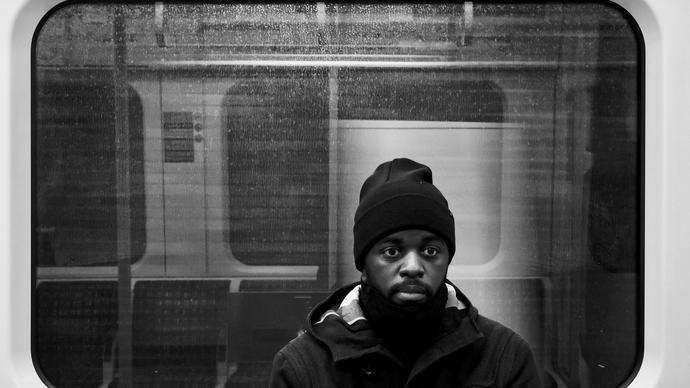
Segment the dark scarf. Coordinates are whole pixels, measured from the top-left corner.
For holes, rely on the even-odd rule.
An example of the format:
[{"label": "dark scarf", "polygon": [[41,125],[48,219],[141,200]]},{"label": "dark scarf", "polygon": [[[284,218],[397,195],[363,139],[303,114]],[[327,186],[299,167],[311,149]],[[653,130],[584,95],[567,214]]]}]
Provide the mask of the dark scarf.
[{"label": "dark scarf", "polygon": [[447,297],[446,287],[443,283],[432,299],[422,305],[414,306],[399,306],[390,301],[382,294],[366,283],[363,282],[359,297],[360,305],[373,330],[382,338],[385,346],[395,354],[406,367],[410,368],[425,349],[430,346],[438,333],[445,308]]}]

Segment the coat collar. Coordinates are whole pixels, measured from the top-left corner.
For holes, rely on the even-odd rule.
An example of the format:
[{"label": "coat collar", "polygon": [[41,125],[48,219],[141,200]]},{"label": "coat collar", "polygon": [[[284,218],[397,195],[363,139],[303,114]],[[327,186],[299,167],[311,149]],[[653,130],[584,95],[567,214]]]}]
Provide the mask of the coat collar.
[{"label": "coat collar", "polygon": [[[359,291],[361,284],[355,283],[339,289],[310,313],[308,319],[307,331],[315,338],[329,348],[335,362],[357,359],[372,354],[381,354],[399,363],[396,357],[382,345],[382,341],[371,328],[359,304]],[[441,357],[457,351],[484,337],[476,324],[477,311],[466,296],[450,282],[446,281],[448,296],[446,308],[439,333],[434,343],[420,357],[414,367],[411,375],[415,374]]]}]

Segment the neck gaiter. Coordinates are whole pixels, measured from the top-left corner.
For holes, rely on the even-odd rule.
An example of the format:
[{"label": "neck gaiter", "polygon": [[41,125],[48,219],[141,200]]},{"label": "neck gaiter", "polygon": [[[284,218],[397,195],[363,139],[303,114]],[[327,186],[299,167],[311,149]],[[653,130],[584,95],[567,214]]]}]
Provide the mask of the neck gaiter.
[{"label": "neck gaiter", "polygon": [[390,301],[377,290],[363,282],[360,292],[360,305],[373,330],[383,339],[384,345],[396,355],[408,369],[414,363],[421,353],[431,344],[438,332],[447,297],[446,287],[443,283],[437,293],[427,302],[421,305],[400,306]]}]

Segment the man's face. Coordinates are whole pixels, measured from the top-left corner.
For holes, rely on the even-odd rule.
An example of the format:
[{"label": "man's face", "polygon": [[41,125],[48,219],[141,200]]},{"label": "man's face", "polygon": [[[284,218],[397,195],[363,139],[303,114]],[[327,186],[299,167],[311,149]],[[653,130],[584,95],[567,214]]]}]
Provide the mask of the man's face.
[{"label": "man's face", "polygon": [[363,280],[376,289],[389,300],[398,305],[406,305],[423,304],[431,299],[444,281],[449,263],[449,255],[448,248],[444,241],[435,234],[424,230],[411,229],[397,232],[389,235],[378,241],[370,250],[365,257],[364,267],[362,272]]}]

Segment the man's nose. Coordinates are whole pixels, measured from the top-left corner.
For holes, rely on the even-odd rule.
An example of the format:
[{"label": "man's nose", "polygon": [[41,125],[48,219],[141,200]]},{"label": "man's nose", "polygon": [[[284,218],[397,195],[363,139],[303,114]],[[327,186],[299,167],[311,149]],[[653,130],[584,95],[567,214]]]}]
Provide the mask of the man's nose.
[{"label": "man's nose", "polygon": [[400,275],[406,277],[419,277],[424,274],[423,259],[419,253],[415,252],[408,252],[403,258],[401,262]]}]

